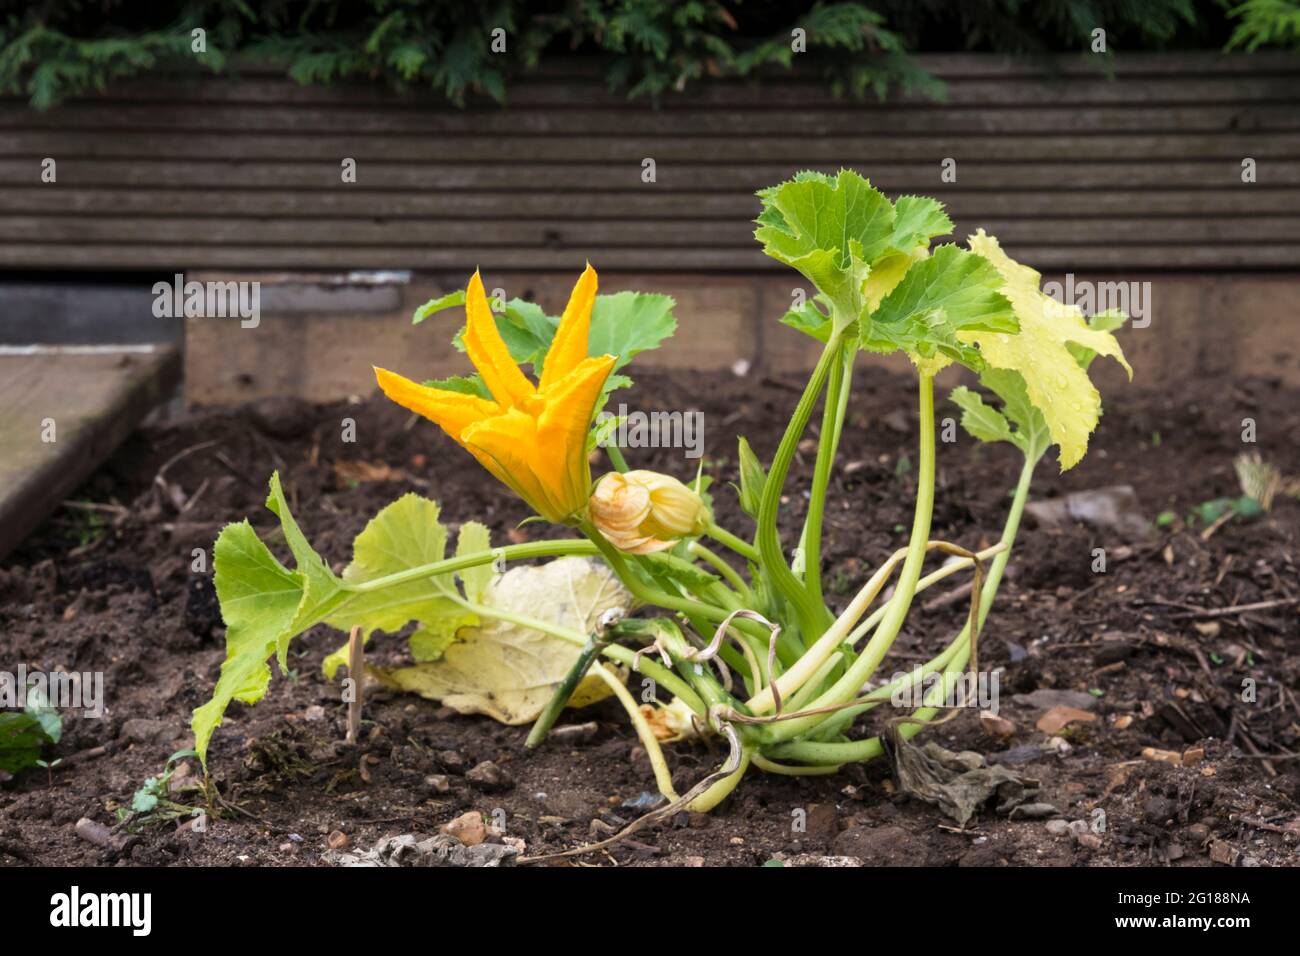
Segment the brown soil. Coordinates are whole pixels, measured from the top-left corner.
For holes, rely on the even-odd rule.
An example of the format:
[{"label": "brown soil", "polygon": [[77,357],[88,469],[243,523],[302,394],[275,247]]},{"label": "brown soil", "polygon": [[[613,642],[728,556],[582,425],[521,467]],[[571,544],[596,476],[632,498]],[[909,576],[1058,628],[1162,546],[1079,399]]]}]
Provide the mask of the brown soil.
[{"label": "brown soil", "polygon": [[[188,739],[189,712],[208,697],[223,656],[223,631],[208,575],[190,573],[191,549],[209,547],[223,523],[249,516],[261,531],[274,526],[263,506],[270,469],[280,468],[297,518],[320,551],[337,563],[373,512],[412,487],[442,501],[448,520],[484,519],[500,541],[524,514],[522,507],[434,429],[381,400],[319,407],[277,401],[242,410],[197,413],[143,429],[84,485],[78,499],[123,506],[121,513],[64,509],[0,570],[0,669],[104,671],[110,714],[103,720],[69,720],[54,771],[30,770],[0,789],[0,860],[48,864],[298,865],[316,862],[334,830],[361,848],[395,832],[427,835],[464,810],[504,811],[508,831],[537,853],[575,846],[639,813],[622,805],[654,787],[649,767],[620,709],[608,702],[568,719],[599,721],[595,738],[523,751],[526,730],[453,714],[424,699],[373,697],[360,746],[343,744],[344,707],[319,666],[339,636],[316,631],[294,643],[291,678],[277,676],[262,704],[232,706],[212,745],[209,764],[228,808],[203,835],[180,833],[171,822],[146,828],[121,850],[104,850],[74,834],[81,816],[113,824],[113,812]],[[1042,820],[1009,820],[987,808],[961,833],[936,808],[898,794],[885,761],[851,768],[835,776],[794,779],[752,772],[735,796],[709,817],[682,815],[591,861],[612,864],[760,864],[778,855],[839,853],[875,864],[1005,865],[1294,864],[1300,861],[1300,760],[1263,758],[1300,750],[1300,613],[1295,604],[1197,621],[1187,610],[1296,599],[1300,504],[1284,497],[1259,521],[1231,520],[1207,540],[1181,524],[1138,542],[1080,524],[1056,531],[1026,527],[982,643],[982,662],[1002,669],[1002,712],[1016,727],[1009,740],[991,736],[971,713],[927,733],[950,748],[978,750],[1041,782],[1041,797],[1075,820],[1105,810],[1106,829],[1081,841],[1051,834]],[[1061,477],[1044,461],[1034,497],[1123,483],[1134,486],[1147,517],[1237,492],[1231,464],[1246,414],[1258,420],[1262,453],[1290,474],[1300,474],[1300,394],[1258,381],[1189,383],[1176,393],[1117,392],[1084,464]],[[906,537],[912,476],[898,461],[912,452],[915,420],[910,382],[874,373],[861,389],[836,483],[825,558],[837,601]],[[712,380],[647,372],[629,402],[634,408],[703,409],[718,512],[727,526],[748,527],[726,482],[737,479],[733,435],[743,432],[766,457],[796,399],[796,381]],[[941,446],[935,534],[970,545],[991,543],[999,531],[1018,460],[1008,448],[976,448],[963,435],[955,448]],[[1068,753],[1046,754],[1035,723],[1043,710],[1022,695],[1044,688],[1092,692],[1097,720],[1067,728]],[[932,654],[961,623],[964,603],[914,612],[893,653],[899,664]],[[669,757],[682,790],[715,766],[721,751],[697,744],[674,748]],[[352,482],[337,475],[338,461],[384,463],[404,472],[396,480]],[[514,780],[507,790],[485,793],[470,786],[464,770],[493,760]],[[692,474],[680,451],[631,452],[635,464]],[[1143,757],[1143,748],[1206,753],[1196,766],[1178,767]],[[151,489],[164,462],[204,441],[165,471],[188,508]],[[405,641],[390,638],[374,645],[378,659],[400,660]],[[1093,548],[1108,549],[1109,574],[1092,574]],[[451,790],[437,794],[425,780],[431,774],[450,774]],[[357,443],[340,442],[342,418],[356,419]],[[803,516],[797,492],[784,513],[792,528]],[[808,832],[792,833],[793,810],[808,810]],[[1255,704],[1239,699],[1247,676],[1259,687]],[[806,452],[795,465],[805,483],[813,463]]]}]

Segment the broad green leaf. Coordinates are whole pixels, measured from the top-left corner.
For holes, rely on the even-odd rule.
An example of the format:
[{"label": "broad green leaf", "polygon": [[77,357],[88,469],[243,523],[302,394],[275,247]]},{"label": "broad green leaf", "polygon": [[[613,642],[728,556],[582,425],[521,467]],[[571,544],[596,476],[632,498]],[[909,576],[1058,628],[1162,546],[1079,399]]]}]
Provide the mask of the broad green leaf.
[{"label": "broad green leaf", "polygon": [[270,491],[266,505],[279,518],[284,536],[296,563],[296,572],[302,577],[303,593],[295,619],[288,630],[283,633],[277,643],[277,659],[281,672],[287,671],[287,652],[291,637],[311,626],[327,614],[340,597],[339,581],[320,555],[312,548],[290,512],[277,471],[271,476]]},{"label": "broad green leaf", "polygon": [[953,389],[950,395],[951,400],[962,409],[961,425],[973,437],[982,442],[1013,442],[1013,435],[1007,420],[1002,414],[985,403],[979,395],[963,385]]},{"label": "broad green leaf", "polygon": [[41,757],[42,748],[50,741],[39,720],[32,713],[0,712],[0,770],[10,774],[15,774],[36,764]]},{"label": "broad green leaf", "polygon": [[982,358],[992,367],[1017,371],[1025,382],[1028,400],[1041,412],[1055,444],[1059,445],[1061,469],[1066,470],[1079,462],[1086,451],[1089,436],[1095,428],[1101,412],[1101,398],[1078,359],[1067,346],[1070,342],[1118,360],[1132,378],[1132,371],[1113,335],[1104,328],[1089,328],[1077,306],[1062,304],[1039,290],[1040,274],[1006,256],[996,239],[980,231],[969,239],[969,248],[992,264],[1005,280],[1004,291],[1015,310],[1020,327],[1017,335],[999,331],[965,330],[959,333],[963,342],[978,344]]},{"label": "broad green leaf", "polygon": [[[540,713],[581,652],[581,646],[505,621],[488,619],[479,626],[463,628],[437,660],[381,673],[381,678],[392,685],[438,701],[462,713],[482,713],[509,725],[531,722]],[[593,632],[601,614],[612,608],[630,609],[630,596],[604,564],[585,558],[565,557],[534,567],[514,567],[489,584],[482,604],[588,633]],[[608,695],[607,687],[591,674],[579,686],[571,704],[579,707]]]},{"label": "broad green leaf", "polygon": [[219,535],[214,550],[214,583],[226,628],[226,658],[211,699],[194,711],[191,724],[195,737],[195,748],[204,764],[209,741],[232,699],[252,704],[264,697],[271,675],[268,662],[284,634],[291,633],[304,595],[304,575],[287,570],[263,544],[247,521],[227,526]]},{"label": "broad green leaf", "polygon": [[597,296],[593,310],[588,343],[588,355],[616,355],[615,371],[622,369],[638,354],[657,348],[676,331],[677,324],[673,314],[676,303],[672,296],[625,291],[611,294]]},{"label": "broad green leaf", "polygon": [[835,304],[835,323],[841,327],[856,319],[861,309],[861,290],[871,268],[871,250],[883,251],[893,233],[894,209],[888,199],[865,179],[851,170],[841,170],[835,179],[819,174],[802,176],[758,193],[764,205],[755,234],[767,255],[798,270]]},{"label": "broad green leaf", "polygon": [[[271,678],[269,658],[278,655],[282,669],[290,640],[322,621],[345,633],[359,625],[367,636],[375,630],[398,631],[415,621],[426,629],[445,633],[478,620],[448,598],[456,585],[452,575],[428,577],[373,591],[358,591],[356,585],[443,559],[447,531],[438,521],[438,505],[410,493],[382,510],[354,541],[353,560],[341,578],[334,575],[308,542],[290,512],[278,475],[272,475],[268,506],[280,519],[285,539],[296,562],[296,570],[289,570],[275,558],[247,521],[227,526],[218,538],[214,554],[215,587],[226,626],[227,655],[211,699],[193,712],[192,723],[197,753],[204,762],[211,737],[232,699],[252,704],[264,696]],[[471,529],[466,546],[476,546],[480,533]]]},{"label": "broad green leaf", "polygon": [[862,318],[860,336],[864,349],[886,352],[902,349],[919,364],[925,362],[933,372],[953,359],[977,371],[983,368],[980,352],[957,337],[961,332],[975,330],[1009,333],[1018,329],[1009,300],[998,291],[1003,281],[992,265],[980,257],[951,245],[943,245],[930,256],[912,264],[900,282],[885,296],[876,312]]},{"label": "broad green leaf", "polygon": [[415,311],[412,318],[412,324],[419,324],[438,312],[457,307],[463,307],[465,303],[465,290],[457,290],[426,302]]},{"label": "broad green leaf", "polygon": [[476,372],[466,376],[452,376],[438,380],[428,380],[422,383],[429,387],[438,388],[457,393],[474,395],[489,400],[493,400],[491,393],[481,378]]},{"label": "broad green leaf", "polygon": [[822,310],[814,299],[807,299],[801,307],[789,310],[779,321],[823,343],[828,341],[833,331],[833,323],[830,315]]},{"label": "broad green leaf", "polygon": [[[355,585],[443,560],[446,556],[447,530],[439,521],[439,505],[411,492],[384,508],[357,537],[353,544],[354,558],[343,574],[345,583]],[[477,617],[462,608],[448,597],[455,592],[451,574],[415,580],[373,592],[349,592],[344,602],[325,620],[331,626],[348,634],[354,626],[361,626],[364,641],[377,629],[395,634],[414,620],[440,641],[460,627],[477,622]],[[347,644],[325,658],[322,671],[328,679],[333,679],[339,667],[347,663]]]},{"label": "broad green leaf", "polygon": [[[611,294],[598,294],[594,304],[588,339],[588,354],[594,356],[609,354],[616,356],[614,373],[628,365],[636,355],[658,347],[676,331],[675,301],[668,295],[624,291]],[[517,364],[530,367],[537,378],[542,374],[545,356],[557,331],[560,317],[548,315],[536,304],[518,298],[509,300],[502,312],[494,312],[494,320],[512,358]],[[431,386],[492,398],[477,373],[424,383]],[[602,409],[611,391],[631,386],[632,380],[624,375],[610,374],[597,407]],[[463,326],[452,343],[463,352]]]},{"label": "broad green leaf", "polygon": [[1037,462],[1051,445],[1050,433],[1041,413],[1028,399],[1025,382],[1018,372],[1002,369],[987,368],[980,376],[980,384],[1002,400],[1002,407],[1000,411],[986,404],[978,394],[962,386],[953,390],[950,397],[963,409],[962,424],[965,430],[979,440],[989,442],[1004,441],[1015,445],[1030,461]]}]

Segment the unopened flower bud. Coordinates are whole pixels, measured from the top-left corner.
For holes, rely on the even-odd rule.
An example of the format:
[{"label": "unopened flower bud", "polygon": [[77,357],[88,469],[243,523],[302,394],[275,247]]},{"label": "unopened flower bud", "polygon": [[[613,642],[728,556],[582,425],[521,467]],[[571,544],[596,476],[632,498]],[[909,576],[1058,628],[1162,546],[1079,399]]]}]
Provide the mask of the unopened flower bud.
[{"label": "unopened flower bud", "polygon": [[599,480],[589,500],[589,511],[593,522],[604,537],[621,550],[638,555],[669,549],[679,538],[701,534],[711,522],[711,514],[699,495],[677,479],[653,471],[637,470],[624,473],[611,472]]}]

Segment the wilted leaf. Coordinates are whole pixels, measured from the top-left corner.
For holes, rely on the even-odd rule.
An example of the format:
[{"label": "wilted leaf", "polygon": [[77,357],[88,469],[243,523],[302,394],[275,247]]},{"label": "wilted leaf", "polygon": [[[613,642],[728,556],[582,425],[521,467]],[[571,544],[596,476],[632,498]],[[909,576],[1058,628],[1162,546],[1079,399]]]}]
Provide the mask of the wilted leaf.
[{"label": "wilted leaf", "polygon": [[1018,334],[966,330],[958,334],[963,342],[978,344],[983,360],[992,367],[1017,371],[1025,383],[1029,401],[1040,410],[1054,442],[1059,446],[1061,470],[1073,467],[1085,454],[1090,433],[1095,429],[1101,412],[1101,397],[1068,345],[1074,343],[1098,354],[1111,356],[1121,363],[1131,378],[1132,372],[1114,336],[1103,327],[1089,328],[1077,306],[1062,304],[1039,290],[1039,273],[1009,258],[1001,249],[998,241],[981,230],[968,240],[971,250],[988,260],[1004,278],[1004,292],[1011,302],[1020,325]]},{"label": "wilted leaf", "polygon": [[[462,628],[438,661],[381,673],[384,681],[442,703],[462,713],[483,713],[511,726],[533,721],[540,713],[582,650],[579,646],[505,621],[487,620],[478,626]],[[614,607],[628,609],[631,597],[603,564],[585,558],[566,557],[535,567],[515,567],[488,585],[482,604],[592,633],[602,613]],[[590,675],[580,684],[571,704],[580,707],[609,695],[605,684]]]}]

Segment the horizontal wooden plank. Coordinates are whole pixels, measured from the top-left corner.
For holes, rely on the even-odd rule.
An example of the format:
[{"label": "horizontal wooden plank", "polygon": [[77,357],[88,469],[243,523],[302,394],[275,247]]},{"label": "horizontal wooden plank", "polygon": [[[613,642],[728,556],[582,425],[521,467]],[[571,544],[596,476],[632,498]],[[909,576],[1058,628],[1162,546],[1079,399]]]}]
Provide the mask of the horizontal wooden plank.
[{"label": "horizontal wooden plank", "polygon": [[[363,183],[367,189],[436,190],[601,191],[641,188],[663,192],[755,190],[783,180],[802,167],[834,172],[842,163],[731,164],[657,163],[655,183],[641,184],[642,162],[635,156],[620,164],[538,163],[419,164],[371,162],[357,165],[357,184],[342,183],[339,161],[242,161],[98,160],[71,156],[58,163],[58,181],[47,188],[123,186],[350,189]],[[940,183],[940,162],[858,164],[846,156],[843,163],[858,166],[880,188],[897,192],[922,191],[943,198],[945,186],[958,185],[965,189],[1102,189],[1132,187],[1224,188],[1241,184],[1240,160],[1142,162],[1138,161],[1045,163],[958,161],[957,184]],[[1275,186],[1300,186],[1300,159],[1261,160],[1258,179]],[[40,185],[41,165],[37,160],[0,160],[0,183],[8,185]]]},{"label": "horizontal wooden plank", "polygon": [[151,131],[170,136],[170,149],[183,149],[187,135],[232,132],[284,135],[290,133],[334,134],[356,143],[373,134],[425,138],[454,135],[671,136],[707,135],[808,137],[828,135],[987,134],[1065,134],[1120,132],[1144,133],[1242,131],[1294,131],[1300,127],[1298,103],[1171,104],[1147,103],[1095,107],[1063,106],[1052,101],[1038,106],[1013,105],[998,98],[986,103],[927,107],[829,102],[802,109],[737,110],[726,107],[671,111],[630,104],[621,109],[594,109],[578,101],[544,109],[404,109],[389,103],[365,109],[313,104],[294,106],[279,103],[192,108],[168,104],[70,104],[42,113],[19,103],[0,104],[0,130],[16,132]]},{"label": "horizontal wooden plank", "polygon": [[[0,355],[0,469],[0,559],[6,555],[74,490],[86,477],[180,381],[180,358],[170,345],[150,352],[72,352],[55,349],[28,355]],[[53,423],[52,441],[47,427]]]},{"label": "horizontal wooden plank", "polygon": [[[955,104],[994,102],[1040,104],[1056,99],[1075,104],[1101,103],[1294,101],[1299,70],[1279,59],[1252,69],[1218,72],[1165,71],[1127,72],[1118,69],[1113,75],[1086,63],[1081,69],[998,71],[999,67],[952,70],[947,73],[946,101]],[[321,103],[361,106],[395,103],[419,109],[440,108],[446,102],[432,91],[389,92],[381,85],[343,84],[325,87],[303,87],[286,78],[245,77],[241,79],[197,75],[186,80],[161,82],[156,79],[116,85],[98,96],[87,97],[77,102],[139,102],[196,104]],[[819,75],[771,75],[763,81],[718,79],[663,98],[658,106],[669,111],[725,103],[745,108],[772,105],[818,106],[836,101]],[[630,101],[624,91],[609,89],[603,76],[593,75],[534,76],[511,84],[506,103],[513,108],[564,105],[576,102],[603,108],[650,104],[644,99]],[[936,101],[921,92],[892,94],[889,102],[923,105]],[[878,101],[873,98],[861,101],[865,106]]]},{"label": "horizontal wooden plank", "polygon": [[[149,244],[46,244],[0,242],[0,267],[35,269],[228,269],[251,270],[284,269],[305,270],[400,269],[469,271],[481,264],[496,270],[581,270],[586,251],[508,246],[466,246],[452,250],[419,245],[356,247],[316,247]],[[1180,245],[1169,241],[1158,245],[1007,245],[1010,254],[1041,270],[1300,269],[1300,244],[1269,243]],[[648,271],[762,271],[784,268],[752,246],[748,249],[711,246],[607,248],[600,253],[601,270]]]},{"label": "horizontal wooden plank", "polygon": [[129,132],[105,134],[48,131],[11,133],[0,139],[0,158],[39,160],[45,157],[89,159],[279,161],[289,156],[307,161],[352,158],[359,162],[512,162],[567,163],[624,162],[653,157],[658,163],[745,163],[758,156],[767,162],[863,164],[938,161],[944,157],[987,162],[1074,161],[1081,157],[1141,157],[1144,161],[1254,158],[1258,160],[1300,157],[1300,132],[1141,134],[1099,134],[1093,133],[954,136],[946,131],[924,136],[845,135],[839,132],[810,139],[792,138],[788,135],[735,137],[703,136],[557,137],[517,136],[399,137],[277,134],[235,137],[225,134],[195,134],[178,138],[174,134]]},{"label": "horizontal wooden plank", "polygon": [[[475,219],[500,218],[505,210],[512,222],[539,219],[563,221],[603,218],[659,220],[704,219],[750,220],[758,213],[758,201],[750,190],[709,193],[675,193],[639,188],[618,192],[584,193],[462,191],[446,192],[372,190],[364,188],[305,190],[282,189],[124,188],[84,188],[63,184],[54,189],[49,186],[0,187],[0,214],[9,215],[165,216],[330,218],[401,221],[412,218]],[[996,217],[1035,217],[1060,221],[1065,217],[1300,214],[1300,188],[1239,184],[1225,189],[1070,189],[994,192],[944,187],[943,198],[950,215],[982,221]]]},{"label": "horizontal wooden plank", "polygon": [[[743,219],[650,220],[618,219],[547,221],[404,219],[399,221],[317,218],[312,219],[184,217],[61,217],[7,216],[0,220],[0,242],[42,242],[57,257],[57,243],[147,243],[318,248],[421,244],[430,247],[462,248],[466,245],[576,249],[597,258],[601,251],[617,247],[664,247],[705,244],[752,249],[754,224]],[[1180,242],[1300,242],[1300,217],[1285,216],[1166,218],[1069,218],[1056,216],[1035,218],[957,217],[955,235],[963,237],[981,226],[1007,243],[1071,244],[1161,242],[1173,236]]]},{"label": "horizontal wooden plank", "polygon": [[[679,111],[630,106],[616,111],[571,106],[545,109],[402,109],[390,104],[363,110],[351,105],[292,107],[278,104],[195,108],[125,104],[71,105],[39,113],[21,104],[0,105],[0,128],[16,134],[55,134],[55,148],[65,148],[68,138],[101,133],[154,133],[164,135],[165,151],[184,151],[195,134],[211,139],[233,130],[270,135],[303,134],[334,135],[346,142],[367,142],[368,137],[394,137],[393,148],[413,148],[398,138],[455,135],[594,135],[616,137],[683,135],[813,137],[820,135],[990,134],[1171,133],[1215,133],[1219,131],[1287,131],[1300,127],[1300,111],[1295,104],[1170,105],[1140,104],[1076,107],[1007,105],[999,101],[969,107],[901,107],[897,105],[849,105],[831,102],[815,108],[753,111],[719,108]],[[0,144],[16,151],[39,139]]]}]

